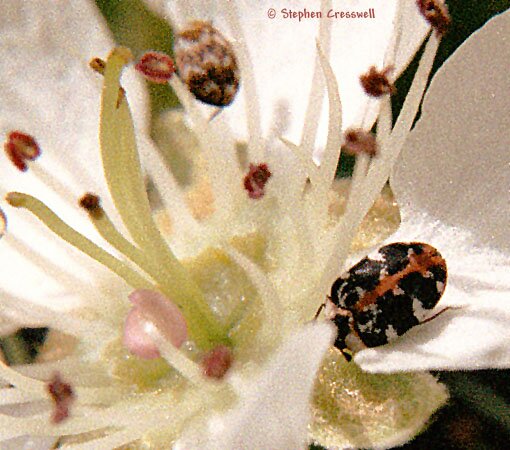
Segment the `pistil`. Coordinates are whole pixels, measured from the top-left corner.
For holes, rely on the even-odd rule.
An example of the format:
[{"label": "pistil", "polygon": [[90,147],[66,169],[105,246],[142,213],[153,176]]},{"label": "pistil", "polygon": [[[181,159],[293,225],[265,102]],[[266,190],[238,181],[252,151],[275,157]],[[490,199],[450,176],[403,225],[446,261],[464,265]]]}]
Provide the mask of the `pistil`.
[{"label": "pistil", "polygon": [[174,255],[162,236],[153,219],[144,183],[137,149],[133,123],[127,100],[117,105],[117,99],[120,86],[119,80],[123,66],[131,60],[131,54],[127,49],[117,48],[109,56],[105,65],[100,131],[101,152],[104,171],[111,195],[122,220],[138,248],[157,266],[165,268],[164,293],[180,307],[187,320],[191,336],[200,348],[207,349],[228,341],[225,328],[219,323],[205,300],[203,293]]}]

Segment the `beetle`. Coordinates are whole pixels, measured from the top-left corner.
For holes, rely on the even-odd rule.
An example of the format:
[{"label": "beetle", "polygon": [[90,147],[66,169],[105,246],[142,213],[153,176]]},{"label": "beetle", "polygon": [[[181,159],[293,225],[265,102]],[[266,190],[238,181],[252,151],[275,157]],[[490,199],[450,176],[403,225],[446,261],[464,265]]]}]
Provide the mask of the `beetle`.
[{"label": "beetle", "polygon": [[337,327],[338,333],[334,344],[349,362],[353,358],[348,351],[369,347],[377,347],[388,343],[402,335],[414,326],[430,321],[450,308],[446,308],[431,316],[430,313],[439,301],[445,289],[447,280],[447,269],[446,262],[437,249],[428,244],[419,242],[396,242],[382,247],[361,260],[338,278],[332,285],[330,294],[318,312],[324,307],[326,316]]},{"label": "beetle", "polygon": [[174,46],[175,60],[179,76],[196,98],[207,104],[220,107],[228,106],[234,99],[239,89],[240,79],[238,65],[234,51],[231,45],[223,35],[208,22],[202,21],[194,21],[176,35]]}]

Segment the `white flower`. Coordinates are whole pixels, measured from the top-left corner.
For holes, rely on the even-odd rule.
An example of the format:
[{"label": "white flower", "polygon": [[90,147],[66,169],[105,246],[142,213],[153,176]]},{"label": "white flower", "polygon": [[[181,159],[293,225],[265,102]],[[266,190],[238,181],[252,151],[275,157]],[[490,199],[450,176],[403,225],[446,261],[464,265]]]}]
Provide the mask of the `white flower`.
[{"label": "white flower", "polygon": [[[117,81],[128,54],[119,48],[111,53],[105,69],[99,143],[97,137],[100,77],[85,68],[91,57],[105,55],[112,49],[96,11],[84,0],[56,13],[44,1],[21,5],[11,0],[2,2],[1,51],[8,68],[1,89],[3,101],[0,116],[1,131],[21,130],[35,136],[44,154],[22,175],[2,160],[0,187],[11,205],[27,209],[89,257],[49,233],[29,212],[5,207],[9,227],[0,245],[3,332],[11,331],[13,322],[21,326],[49,326],[79,340],[76,350],[63,360],[16,368],[0,365],[0,377],[16,388],[3,387],[1,405],[30,404],[30,410],[1,410],[0,440],[15,439],[24,435],[45,436],[80,435],[72,448],[113,448],[138,440],[141,445],[186,448],[300,448],[307,442],[310,394],[322,358],[333,337],[330,325],[308,323],[344,264],[358,226],[383,187],[415,116],[439,40],[435,34],[430,37],[416,78],[396,127],[391,131],[389,99],[364,105],[358,92],[340,107],[337,78],[342,86],[355,86],[360,72],[353,60],[352,73],[340,79],[343,69],[335,66],[335,38],[328,49],[331,22],[323,21],[317,37],[317,22],[306,24],[307,32],[301,32],[303,56],[287,74],[272,47],[280,35],[253,46],[253,32],[269,25],[266,18],[250,21],[249,3],[207,2],[188,12],[190,18],[205,18],[199,12],[214,13],[215,24],[235,41],[241,67],[242,96],[250,107],[242,120],[236,103],[210,122],[176,76],[170,82],[184,106],[202,152],[203,175],[214,196],[214,214],[198,221],[186,205],[185,194],[165,169],[165,163],[147,137],[148,116],[139,82],[128,69],[122,83],[135,116],[136,138],[142,161],[159,191],[163,211],[170,211],[172,229],[167,248],[152,219],[138,160],[128,106]],[[428,374],[370,378],[331,352],[320,373],[313,404],[310,437],[326,445],[387,447],[407,440],[414,435],[445,398],[445,392]],[[146,327],[163,358],[148,362],[131,356],[119,341],[129,309],[128,292],[141,287],[161,291],[182,308],[193,343],[187,351],[177,349],[163,338],[165,330]],[[378,137],[381,153],[378,158],[359,157],[345,214],[337,224],[331,220],[328,197],[340,150],[343,112],[344,124],[370,127],[380,107]],[[390,44],[386,61],[401,70],[422,38],[406,20],[417,15],[407,6],[397,13],[393,1],[388,16],[401,18],[395,34],[388,30],[366,47],[380,57],[390,36],[402,36]],[[51,407],[45,383],[56,369],[72,385],[76,396],[69,419],[57,425],[48,425]],[[235,141],[246,137],[248,162],[267,163],[272,175],[260,200],[251,200],[241,186],[246,167],[238,164]],[[217,382],[201,376],[200,353],[225,342],[234,348],[234,364],[223,380]],[[100,196],[103,210],[87,218],[76,202],[88,190]],[[347,394],[351,417],[365,417],[362,430],[339,421]],[[324,91],[327,95],[327,133],[315,135]],[[405,167],[395,175],[397,195],[406,199],[409,173]],[[290,103],[275,121],[270,116],[280,100]],[[372,369],[371,350],[364,350],[356,358]],[[316,149],[323,149],[319,168],[311,161]],[[311,89],[301,99],[294,96],[296,86]],[[361,65],[383,65],[369,56]],[[284,36],[291,36],[293,27],[281,21],[277,25],[288,27]],[[121,238],[105,217],[136,246]],[[413,179],[412,194],[424,186]],[[422,207],[440,221],[444,216]],[[493,268],[481,253],[488,272]],[[175,24],[185,16],[171,16]],[[72,229],[92,239],[87,242]],[[316,53],[316,36],[322,53]],[[54,217],[45,205],[59,214]],[[311,83],[313,67],[317,78]]]}]

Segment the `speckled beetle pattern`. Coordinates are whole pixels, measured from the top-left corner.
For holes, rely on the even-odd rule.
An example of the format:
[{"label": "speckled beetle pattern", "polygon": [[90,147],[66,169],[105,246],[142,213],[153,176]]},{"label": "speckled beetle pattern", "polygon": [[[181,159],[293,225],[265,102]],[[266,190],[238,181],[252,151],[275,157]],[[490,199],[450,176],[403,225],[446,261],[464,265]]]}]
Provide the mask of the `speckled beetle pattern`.
[{"label": "speckled beetle pattern", "polygon": [[225,37],[208,22],[196,21],[189,24],[186,28],[176,35],[174,46],[175,60],[179,76],[198,100],[211,105],[222,107],[229,105],[233,100],[239,88],[239,73],[237,61],[232,47]]},{"label": "speckled beetle pattern", "polygon": [[390,342],[403,334],[416,325],[429,321],[445,310],[431,316],[430,312],[436,306],[444,291],[447,280],[447,269],[445,260],[435,248],[428,244],[416,242],[406,243],[399,242],[384,246],[360,261],[337,279],[332,285],[331,292],[325,305],[327,317],[334,322],[339,332],[334,344],[349,361],[351,357],[347,351],[368,347],[376,347]]}]

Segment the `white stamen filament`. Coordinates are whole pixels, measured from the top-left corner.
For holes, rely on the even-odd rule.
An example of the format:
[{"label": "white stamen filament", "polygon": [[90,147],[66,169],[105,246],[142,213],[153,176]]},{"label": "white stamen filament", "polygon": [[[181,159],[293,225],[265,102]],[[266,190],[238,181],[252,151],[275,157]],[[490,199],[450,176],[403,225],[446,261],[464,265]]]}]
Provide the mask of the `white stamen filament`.
[{"label": "white stamen filament", "polygon": [[88,216],[102,237],[113,247],[133,262],[156,282],[160,286],[165,290],[171,290],[172,274],[167,270],[166,266],[161,266],[129,241],[117,230],[105,211],[101,208],[101,212],[97,215],[93,213]]},{"label": "white stamen filament", "polygon": [[249,54],[239,17],[238,4],[223,0],[224,7],[227,12],[226,17],[230,24],[234,40],[233,45],[239,64],[241,76],[246,98],[245,102],[248,134],[250,138],[247,149],[250,161],[260,161],[264,159],[263,156],[264,146],[263,148],[260,108],[257,92],[255,73]]},{"label": "white stamen filament", "polygon": [[242,175],[234,154],[229,153],[234,147],[234,143],[229,134],[219,136],[200,110],[196,100],[179,78],[174,76],[170,79],[169,84],[174,91],[193,124],[193,128],[204,156],[208,179],[212,187],[215,205],[215,220],[220,223],[226,219],[232,211],[234,198],[239,198],[237,194],[241,194],[241,183]]},{"label": "white stamen filament", "polygon": [[105,251],[61,220],[56,214],[39,200],[27,194],[17,193],[12,193],[8,194],[7,201],[13,206],[27,209],[46,225],[51,231],[84,253],[102,264],[123,279],[134,288],[141,288],[154,289],[154,286],[139,274],[131,269],[124,263]]},{"label": "white stamen filament", "polygon": [[184,353],[162,337],[156,327],[148,325],[145,329],[145,332],[149,335],[156,345],[162,357],[183,376],[192,383],[197,386],[204,388],[206,388],[207,382],[203,376],[199,365],[184,355]]},{"label": "white stamen filament", "polygon": [[[309,151],[314,148],[315,141],[319,124],[318,116],[320,118],[324,94],[324,81],[322,71],[325,69],[322,61],[323,57],[318,53],[315,60],[315,64],[308,104],[303,125],[303,130],[301,140],[301,147]],[[331,0],[321,0],[321,6],[322,16],[319,27],[319,34],[318,39],[321,44],[323,53],[326,60],[329,55],[331,35],[331,20],[326,18],[326,13],[331,7]]]},{"label": "white stamen filament", "polygon": [[285,310],[283,305],[273,284],[265,273],[254,263],[248,258],[230,246],[225,245],[224,250],[229,256],[234,261],[243,269],[256,288],[260,296],[265,317],[262,323],[262,328],[259,335],[257,335],[256,339],[267,344],[277,343],[280,338],[285,319]]},{"label": "white stamen filament", "polygon": [[327,214],[327,193],[330,189],[335,176],[336,169],[340,156],[342,136],[341,132],[342,128],[342,108],[337,81],[332,68],[321,46],[317,45],[318,54],[326,82],[329,106],[328,129],[327,141],[319,171],[320,176],[318,185],[312,194],[312,202],[318,201],[322,201],[322,207],[325,214]]}]

